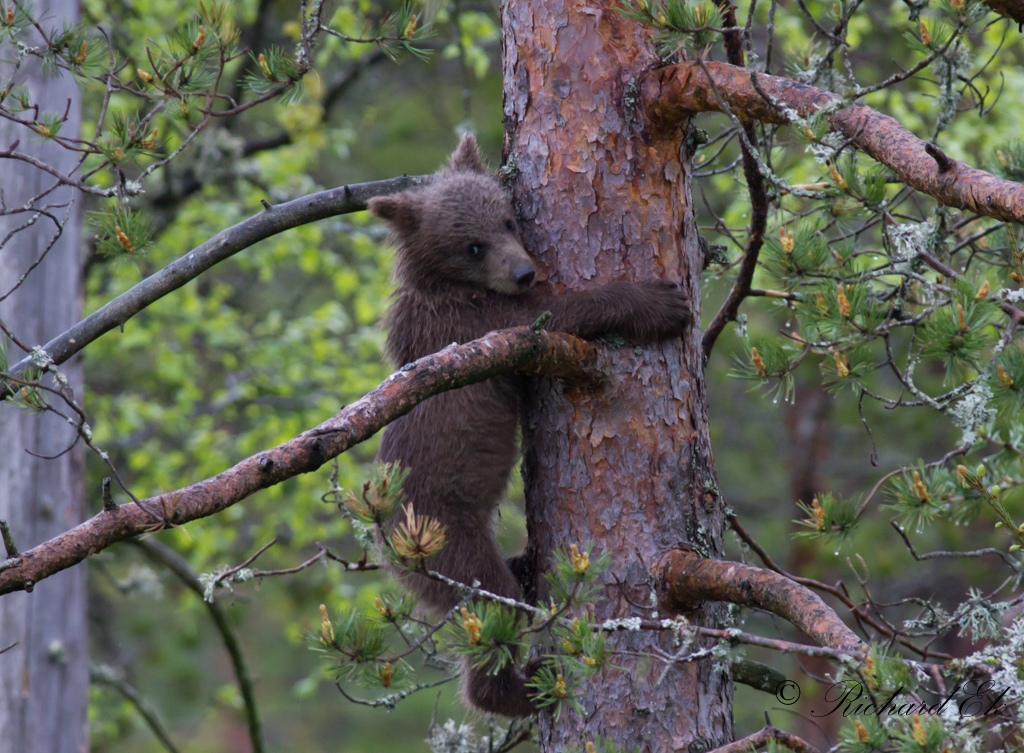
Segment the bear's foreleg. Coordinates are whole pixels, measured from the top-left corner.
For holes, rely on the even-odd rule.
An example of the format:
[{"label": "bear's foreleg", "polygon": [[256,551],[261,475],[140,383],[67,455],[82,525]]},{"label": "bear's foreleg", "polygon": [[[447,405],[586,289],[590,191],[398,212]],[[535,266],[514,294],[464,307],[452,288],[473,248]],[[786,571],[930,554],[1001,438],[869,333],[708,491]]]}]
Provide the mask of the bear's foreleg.
[{"label": "bear's foreleg", "polygon": [[680,336],[690,321],[689,301],[681,288],[671,281],[658,279],[635,283],[613,282],[596,289],[553,295],[544,300],[544,305],[554,314],[547,328],[551,331],[563,331],[588,339],[610,333],[617,333],[630,340],[641,342],[651,342]]}]

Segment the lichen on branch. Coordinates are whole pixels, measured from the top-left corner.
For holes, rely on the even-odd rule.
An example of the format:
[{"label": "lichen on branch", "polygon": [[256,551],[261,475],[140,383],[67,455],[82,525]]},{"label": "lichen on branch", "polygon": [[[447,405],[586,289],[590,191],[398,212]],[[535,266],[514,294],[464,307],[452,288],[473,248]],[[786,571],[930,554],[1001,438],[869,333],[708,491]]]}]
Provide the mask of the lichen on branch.
[{"label": "lichen on branch", "polygon": [[117,542],[153,530],[161,525],[176,526],[220,512],[260,490],[321,467],[324,463],[365,440],[427,398],[442,392],[513,372],[582,379],[593,377],[595,347],[574,336],[535,331],[529,326],[493,332],[467,344],[455,344],[403,367],[364,397],[342,409],[335,417],[276,447],[253,455],[219,474],[183,488],[104,511],[59,536],[18,555],[19,564],[0,572],[0,594],[31,589],[38,581],[70,567]]},{"label": "lichen on branch", "polygon": [[[855,102],[827,115],[829,125],[857,148],[892,170],[899,181],[933,197],[946,206],[968,209],[978,214],[1009,222],[1024,223],[1024,184],[1004,179],[945,156],[934,157],[935,148],[906,129],[898,121],[863,104]],[[838,95],[788,79],[756,73],[741,67],[711,61],[702,63],[685,62],[651,71],[641,86],[645,109],[654,127],[665,128],[679,124],[698,112],[721,111],[723,102],[735,116],[777,124],[791,122],[794,115],[808,119],[823,108],[839,100]]]}]

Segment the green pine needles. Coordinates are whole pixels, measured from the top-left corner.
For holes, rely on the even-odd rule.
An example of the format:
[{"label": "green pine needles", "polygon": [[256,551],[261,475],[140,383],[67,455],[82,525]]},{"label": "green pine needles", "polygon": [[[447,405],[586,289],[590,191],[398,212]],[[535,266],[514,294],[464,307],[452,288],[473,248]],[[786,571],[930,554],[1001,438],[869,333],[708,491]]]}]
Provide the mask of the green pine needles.
[{"label": "green pine needles", "polygon": [[686,48],[703,52],[715,41],[723,25],[723,15],[717,6],[710,0],[695,3],[682,0],[629,0],[618,8],[619,13],[628,19],[652,26],[657,30],[658,52],[664,59]]},{"label": "green pine needles", "polygon": [[[602,576],[610,561],[607,553],[596,553],[592,543],[555,552],[546,577],[550,601],[538,606],[497,598],[467,584],[457,584],[430,570],[430,557],[440,548],[411,557],[395,540],[399,530],[409,546],[426,549],[423,536],[432,529],[431,520],[411,512],[411,505],[400,505],[404,497],[401,487],[408,471],[396,465],[378,464],[359,492],[345,492],[339,507],[354,521],[375,531],[374,536],[360,538],[395,568],[410,570],[464,590],[464,599],[441,620],[430,624],[416,615],[414,598],[409,594],[396,596],[386,592],[333,618],[325,604],[320,607],[319,625],[310,634],[311,646],[327,660],[327,674],[335,683],[351,683],[383,693],[379,698],[362,702],[390,707],[410,693],[437,685],[437,680],[419,680],[415,657],[427,668],[438,668],[450,673],[456,669],[455,657],[464,657],[472,668],[494,674],[527,657],[531,650],[542,659],[527,683],[538,707],[580,708],[577,695],[586,690],[586,682],[614,661],[614,636],[624,625],[595,622],[592,609],[603,592]],[[384,527],[392,515],[404,516],[389,538]],[[343,494],[332,487],[331,502]],[[672,624],[673,628],[686,629],[684,621]],[[366,562],[369,552],[364,552],[361,562]]]}]

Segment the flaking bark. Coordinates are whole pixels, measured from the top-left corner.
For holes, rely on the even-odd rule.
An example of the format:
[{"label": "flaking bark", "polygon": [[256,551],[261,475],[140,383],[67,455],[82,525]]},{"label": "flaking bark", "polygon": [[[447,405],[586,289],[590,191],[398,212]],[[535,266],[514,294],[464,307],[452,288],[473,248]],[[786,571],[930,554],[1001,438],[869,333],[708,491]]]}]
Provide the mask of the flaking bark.
[{"label": "flaking bark", "polygon": [[[679,153],[684,126],[665,133],[644,133],[639,85],[645,73],[658,63],[650,29],[622,17],[614,0],[589,1],[505,0],[502,5],[506,171],[517,203],[524,245],[557,287],[577,291],[615,280],[671,279],[681,284],[698,313],[703,262],[694,218],[688,159]],[[608,379],[600,390],[578,390],[540,379],[524,427],[523,469],[530,543],[526,559],[535,572],[544,572],[555,550],[589,541],[611,557],[607,600],[596,605],[598,619],[641,615],[630,603],[650,603],[649,567],[666,551],[685,541],[712,557],[721,555],[722,509],[717,497],[709,442],[699,321],[693,322],[681,339],[653,345],[602,348]],[[582,715],[563,707],[557,720],[547,711],[540,716],[540,749],[554,752],[599,737],[625,750],[662,751],[711,748],[731,739],[731,682],[711,661],[682,662],[666,668],[641,657],[657,646],[670,647],[670,636],[642,632],[616,637],[616,648],[627,652],[585,686]],[[711,604],[694,618],[698,624],[717,626],[725,610]]]}]

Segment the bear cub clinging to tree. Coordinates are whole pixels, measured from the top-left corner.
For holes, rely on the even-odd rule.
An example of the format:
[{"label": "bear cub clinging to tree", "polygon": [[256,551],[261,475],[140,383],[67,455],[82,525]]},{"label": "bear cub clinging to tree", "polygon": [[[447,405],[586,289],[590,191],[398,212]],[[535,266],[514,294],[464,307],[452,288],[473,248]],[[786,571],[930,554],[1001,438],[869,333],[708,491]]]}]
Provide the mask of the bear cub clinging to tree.
[{"label": "bear cub clinging to tree", "polygon": [[[589,338],[614,332],[636,342],[679,337],[690,318],[688,302],[678,285],[662,279],[636,283],[614,282],[592,290],[557,294],[547,284],[536,284],[536,267],[519,241],[511,199],[489,172],[471,135],[464,136],[449,162],[427,185],[395,195],[371,199],[368,209],[391,225],[399,286],[387,315],[387,355],[398,366],[436,352],[454,342],[465,343],[494,330],[532,324],[545,310],[554,314],[545,328]],[[506,489],[517,454],[515,439],[521,411],[523,379],[509,375],[433,396],[385,428],[377,460],[399,464],[410,471],[403,488],[417,514],[433,517],[446,527],[447,545],[427,562],[430,568],[464,584],[479,580],[482,589],[518,599],[521,588],[497,545],[494,532],[495,511]],[[466,668],[464,691],[467,701],[480,709],[509,716],[525,716],[534,712],[523,677],[512,665],[495,674]],[[457,590],[413,573],[407,581],[424,603],[445,612],[460,600]]]}]

